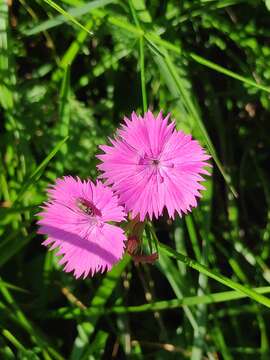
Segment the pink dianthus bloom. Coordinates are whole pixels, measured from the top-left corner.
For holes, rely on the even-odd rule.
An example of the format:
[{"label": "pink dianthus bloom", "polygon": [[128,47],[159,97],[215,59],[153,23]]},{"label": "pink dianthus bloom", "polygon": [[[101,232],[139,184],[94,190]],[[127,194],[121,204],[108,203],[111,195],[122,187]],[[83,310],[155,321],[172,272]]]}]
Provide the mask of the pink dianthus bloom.
[{"label": "pink dianthus bloom", "polygon": [[137,115],[133,112],[130,119],[124,118],[125,122],[118,131],[116,139],[110,139],[111,145],[99,146],[105,153],[97,156],[102,162],[98,167],[102,172],[101,176],[106,180],[106,184],[111,185],[119,196],[119,202],[125,206],[127,211],[131,212],[134,219],[138,214],[141,222],[149,215],[150,219],[154,216],[158,218],[166,207],[169,215],[173,219],[176,211],[180,216],[198,205],[196,197],[202,197],[199,191],[205,188],[199,183],[204,180],[200,174],[210,175],[203,167],[210,165],[206,162],[210,157],[196,140],[192,140],[192,136],[176,130],[174,122],[168,123],[169,115],[164,118],[160,112],[156,118],[149,110],[143,117]]},{"label": "pink dianthus bloom", "polygon": [[89,274],[93,276],[96,272],[103,272],[111,269],[114,264],[120,260],[124,252],[124,243],[126,239],[123,230],[119,227],[111,224],[110,222],[119,222],[125,219],[125,215],[123,207],[118,205],[118,198],[113,193],[111,189],[105,186],[99,180],[95,184],[89,180],[82,182],[79,178],[75,179],[69,175],[61,179],[57,179],[55,184],[48,189],[49,200],[43,206],[43,211],[37,214],[43,218],[38,221],[39,227],[38,233],[47,235],[49,237],[42,243],[47,246],[50,246],[50,250],[58,248],[57,256],[62,256],[58,264],[65,264],[64,271],[70,272],[74,271],[74,275],[77,279],[81,276],[85,277]]}]

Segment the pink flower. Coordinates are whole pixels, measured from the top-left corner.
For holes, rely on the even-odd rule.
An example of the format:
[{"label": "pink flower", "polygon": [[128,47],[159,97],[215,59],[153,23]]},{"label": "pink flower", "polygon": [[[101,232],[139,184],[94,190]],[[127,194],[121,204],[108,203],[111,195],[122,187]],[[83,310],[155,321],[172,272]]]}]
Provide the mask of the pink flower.
[{"label": "pink flower", "polygon": [[69,175],[61,179],[57,179],[55,185],[48,188],[49,201],[44,204],[42,213],[37,214],[43,218],[37,222],[40,226],[39,233],[48,235],[48,238],[42,243],[47,246],[50,246],[50,250],[58,248],[57,256],[62,256],[59,264],[65,264],[64,271],[69,272],[74,271],[74,276],[78,278],[83,275],[84,279],[88,274],[93,275],[97,272],[103,272],[111,269],[114,264],[120,260],[124,252],[124,243],[126,239],[123,230],[119,227],[111,224],[110,222],[119,222],[123,220],[125,215],[122,207],[118,205],[118,200],[110,188],[106,187],[99,181],[95,184],[89,180],[82,182],[79,178],[75,179]]},{"label": "pink flower", "polygon": [[149,110],[143,117],[137,115],[133,112],[130,119],[124,118],[125,122],[118,131],[116,139],[110,139],[111,145],[99,147],[105,152],[97,157],[103,162],[97,167],[103,172],[102,177],[106,179],[106,184],[111,185],[118,195],[120,203],[125,205],[127,211],[131,211],[134,219],[138,214],[141,222],[149,215],[150,219],[154,216],[158,218],[166,207],[170,217],[174,218],[176,211],[180,216],[198,205],[196,197],[202,197],[199,191],[205,188],[199,183],[204,180],[200,174],[210,174],[203,168],[210,165],[205,161],[210,158],[200,144],[189,135],[175,129],[175,122],[168,123],[169,115],[164,118],[160,112],[156,118]]}]

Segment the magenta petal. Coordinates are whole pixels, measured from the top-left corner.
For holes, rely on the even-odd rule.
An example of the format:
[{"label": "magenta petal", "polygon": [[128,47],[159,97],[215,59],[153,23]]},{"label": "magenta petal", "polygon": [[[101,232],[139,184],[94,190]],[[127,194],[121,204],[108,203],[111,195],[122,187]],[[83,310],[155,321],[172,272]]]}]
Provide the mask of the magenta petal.
[{"label": "magenta petal", "polygon": [[62,179],[57,179],[55,185],[50,187],[48,191],[50,199],[44,205],[42,211],[39,215],[41,218],[38,222],[39,226],[38,233],[46,235],[49,237],[42,243],[46,246],[50,246],[50,250],[58,248],[57,256],[61,256],[59,264],[64,265],[64,271],[69,272],[73,272],[76,278],[83,276],[84,278],[89,275],[93,276],[97,272],[103,272],[111,269],[113,265],[119,261],[123,256],[125,243],[126,238],[122,229],[117,226],[106,222],[119,222],[125,220],[125,213],[122,206],[118,206],[118,198],[113,193],[111,189],[105,186],[99,181],[95,184],[90,181],[82,181],[69,176]]}]

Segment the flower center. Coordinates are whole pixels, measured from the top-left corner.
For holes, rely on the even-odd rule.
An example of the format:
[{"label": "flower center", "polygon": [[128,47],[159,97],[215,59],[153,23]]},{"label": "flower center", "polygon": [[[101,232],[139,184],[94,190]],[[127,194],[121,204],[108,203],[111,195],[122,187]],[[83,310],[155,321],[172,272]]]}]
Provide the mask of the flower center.
[{"label": "flower center", "polygon": [[157,159],[153,159],[152,162],[153,165],[158,166],[160,163],[161,162]]},{"label": "flower center", "polygon": [[151,165],[158,169],[161,167],[164,168],[174,168],[174,163],[172,162],[167,161],[163,161],[157,158],[154,158],[144,155],[139,157],[138,165]]},{"label": "flower center", "polygon": [[147,154],[140,154],[138,165],[141,165],[149,167],[153,170],[153,174],[157,175],[157,180],[160,184],[164,182],[164,171],[165,173],[170,170],[168,169],[173,169],[175,165],[174,164],[174,163],[169,161],[163,160],[159,157],[158,158],[146,155]]},{"label": "flower center", "polygon": [[84,213],[92,217],[100,216],[102,215],[99,209],[97,209],[93,203],[83,198],[79,197],[76,201],[76,204],[79,209]]}]

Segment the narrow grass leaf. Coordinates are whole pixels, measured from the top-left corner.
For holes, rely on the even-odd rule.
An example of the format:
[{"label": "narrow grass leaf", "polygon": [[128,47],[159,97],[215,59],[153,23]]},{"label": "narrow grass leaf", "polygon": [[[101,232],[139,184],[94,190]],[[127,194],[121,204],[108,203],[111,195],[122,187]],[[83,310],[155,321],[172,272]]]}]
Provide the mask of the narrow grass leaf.
[{"label": "narrow grass leaf", "polygon": [[8,289],[3,282],[0,282],[0,293],[2,294],[3,298],[8,305],[7,316],[9,316],[12,321],[16,323],[28,333],[33,343],[40,347],[46,354],[47,358],[51,358],[51,356],[56,360],[65,360],[62,356],[47,340],[47,339],[39,329],[31,323],[16,302],[10,291]]},{"label": "narrow grass leaf", "polygon": [[53,8],[60,13],[70,21],[88,33],[88,34],[92,35],[94,34],[85,27],[78,21],[77,21],[73,15],[72,15],[67,11],[66,11],[61,7],[53,1],[51,0],[42,0],[45,2]]},{"label": "narrow grass leaf", "polygon": [[212,69],[218,72],[235,79],[240,81],[248,85],[263,91],[270,93],[270,87],[261,84],[254,81],[253,80],[238,74],[215,63],[200,56],[200,55],[193,53],[189,53],[188,56],[193,60],[202,65]]},{"label": "narrow grass leaf", "polygon": [[68,136],[67,136],[59,142],[57,144],[54,148],[42,162],[36,169],[22,187],[14,203],[14,204],[20,201],[27,190],[39,179],[43,172],[45,168],[51,160],[56,154],[60,149],[63,144],[68,140]]},{"label": "narrow grass leaf", "polygon": [[[100,285],[96,291],[94,296],[90,303],[89,308],[90,309],[97,306],[103,308],[117,285],[121,275],[124,270],[130,261],[131,258],[128,256],[124,256],[124,258],[115,266],[113,268],[103,279]],[[94,315],[91,319],[91,323],[87,322],[82,322],[80,325],[80,330],[82,337],[79,333],[75,340],[70,358],[70,360],[75,360],[81,357],[89,346],[89,340],[90,336],[94,333],[96,324],[101,316],[105,314],[105,310],[99,313]]]},{"label": "narrow grass leaf", "polygon": [[13,105],[13,94],[11,89],[10,68],[10,53],[8,37],[8,26],[9,20],[8,3],[4,0],[0,0],[0,103],[3,108],[7,110],[12,109]]},{"label": "narrow grass leaf", "polygon": [[[65,11],[63,8],[61,11],[57,8],[50,4],[52,6],[59,12],[64,11],[63,15],[59,15],[49,20],[45,21],[34,27],[23,31],[24,34],[30,36],[47,30],[52,28],[63,24],[70,20],[74,22],[74,19],[90,13],[94,9],[105,6],[116,1],[117,0],[97,0],[95,1],[88,2],[81,6],[70,8]],[[85,32],[92,34],[87,27],[80,24],[79,26],[83,28]],[[48,1],[44,0],[48,3]],[[78,25],[78,23],[75,24]]]},{"label": "narrow grass leaf", "polygon": [[197,262],[182,254],[178,253],[173,249],[163,244],[159,243],[161,250],[170,256],[184,263],[188,266],[200,272],[222,284],[235,290],[245,295],[259,303],[266,306],[270,308],[270,300],[266,297],[261,295],[255,291],[240,284],[239,284],[232,280],[226,277],[211,270]]},{"label": "narrow grass leaf", "polygon": [[[136,313],[152,311],[163,311],[175,309],[185,306],[197,306],[201,304],[211,304],[230,301],[239,300],[250,296],[245,294],[238,291],[226,291],[224,292],[212,293],[207,295],[197,296],[184,297],[183,299],[176,299],[160,301],[153,302],[141,305],[133,306],[114,306],[110,308],[105,308],[98,306],[92,307],[88,309],[84,310],[77,308],[72,310],[66,307],[60,308],[47,315],[50,317],[59,317],[65,319],[73,319],[79,317],[83,315],[88,316],[94,316],[102,314],[108,314],[115,313],[119,314],[128,313]],[[250,290],[254,291],[258,295],[270,293],[270,286],[266,287],[261,287],[255,288]]]},{"label": "narrow grass leaf", "polygon": [[[64,54],[59,64],[59,65],[58,69],[54,72],[52,76],[52,80],[55,82],[59,81],[62,77],[65,70],[68,66],[71,66],[74,60],[78,54],[81,48],[88,37],[88,33],[86,31],[82,30],[77,35],[75,39]],[[93,21],[91,18],[85,25],[85,27],[89,30],[93,25]]]}]

